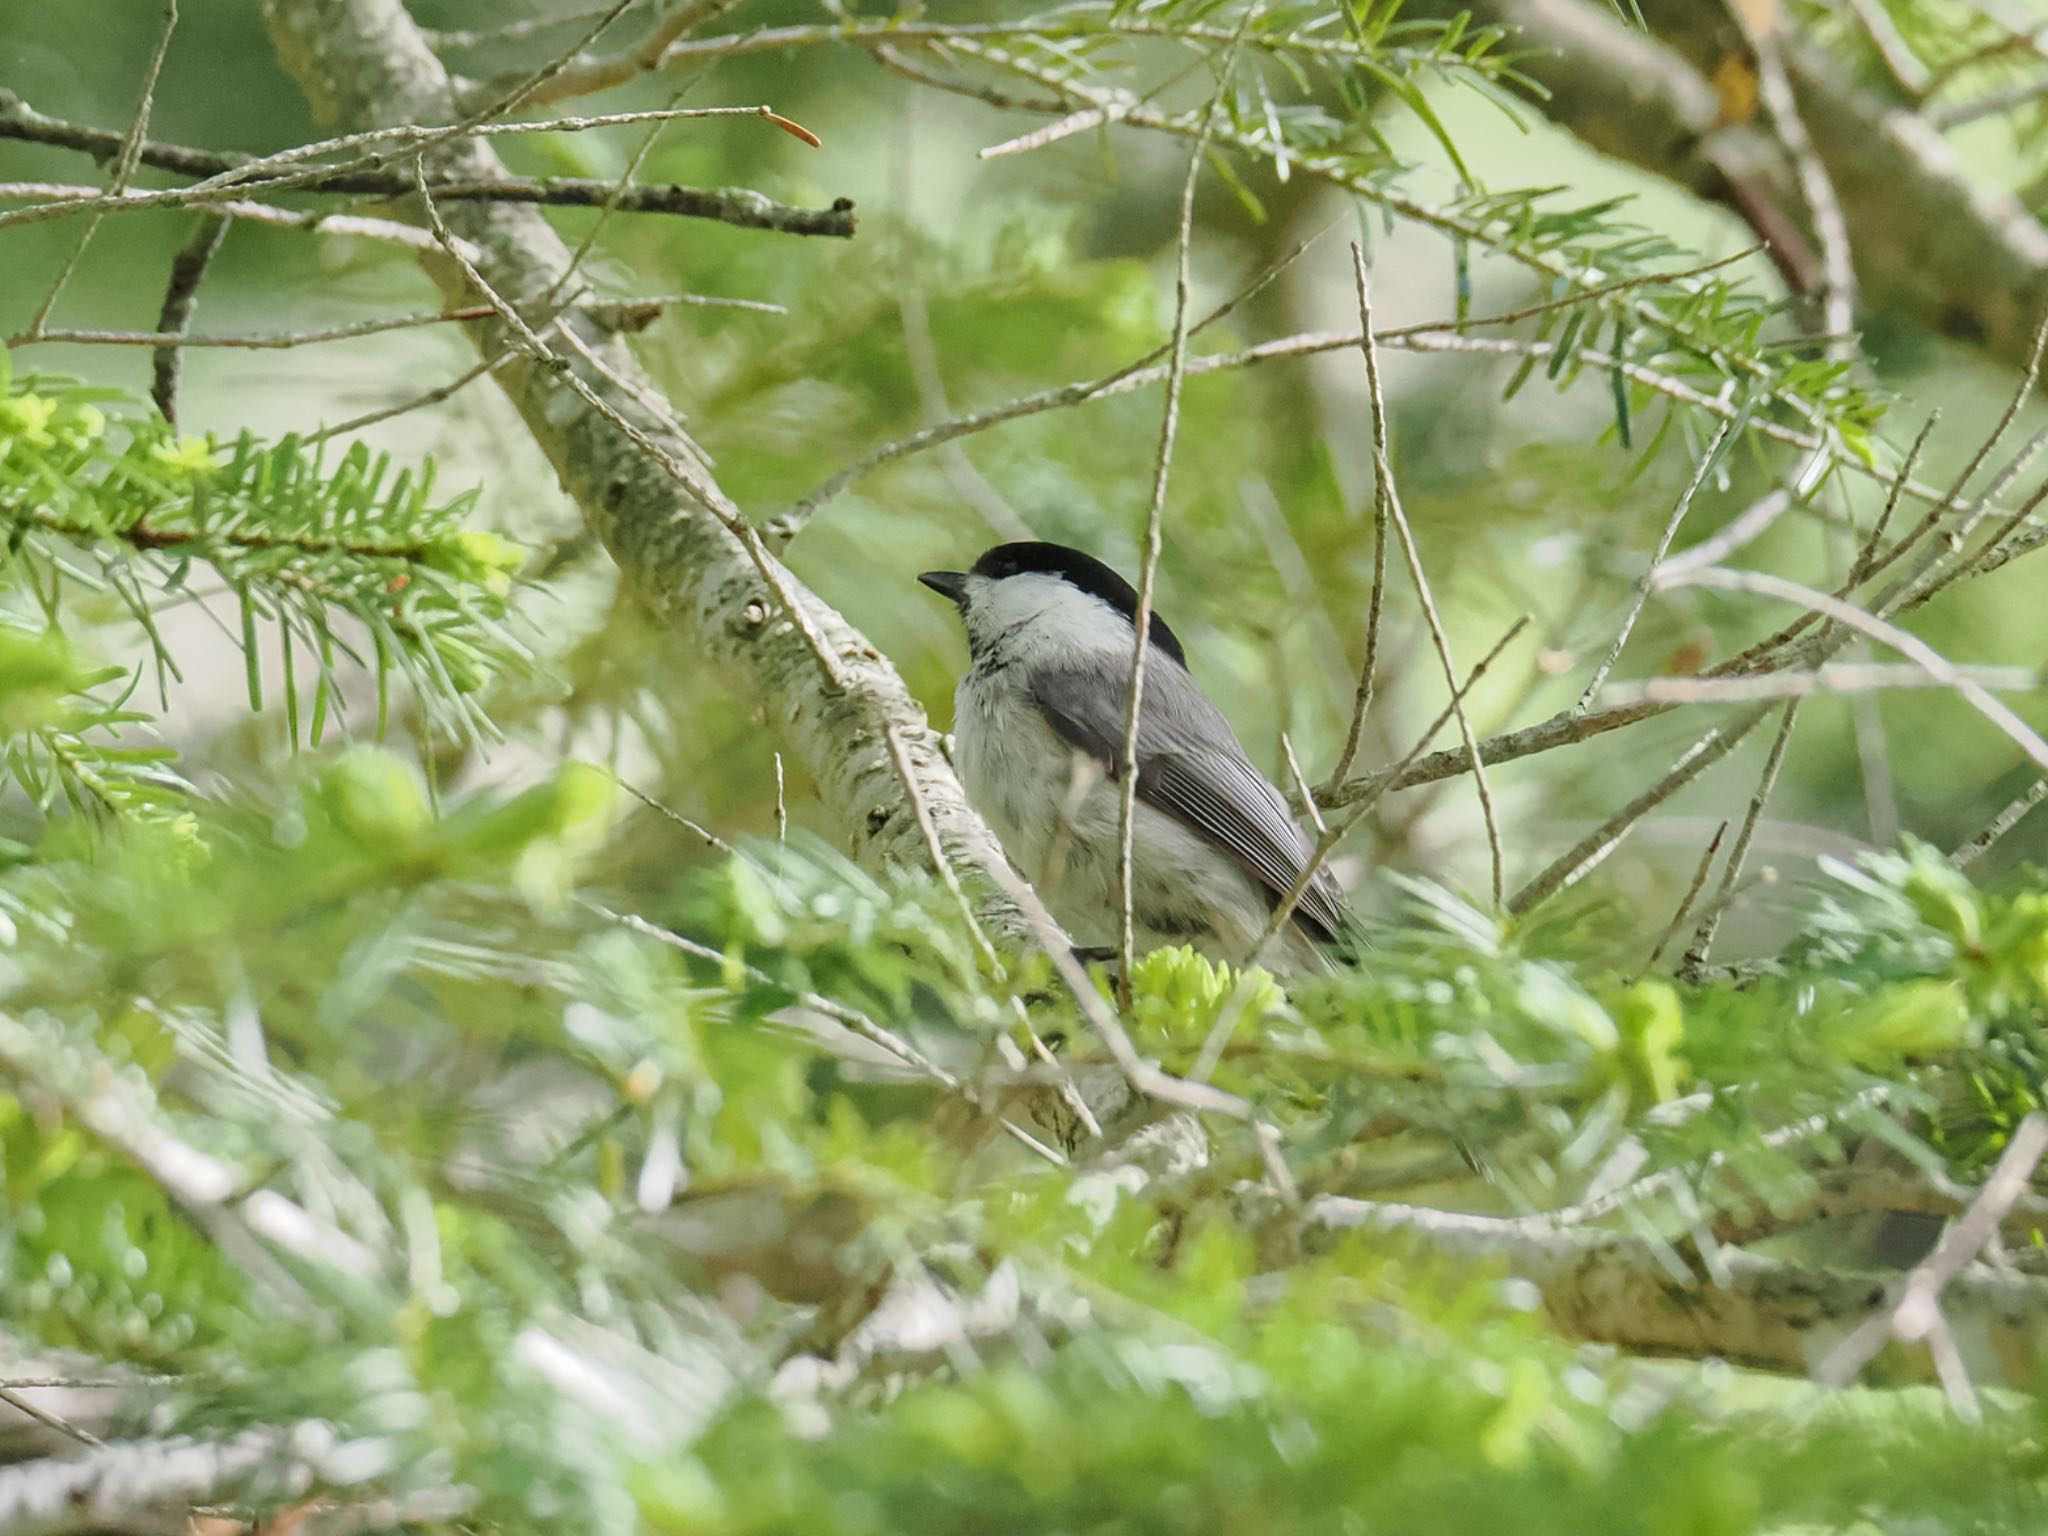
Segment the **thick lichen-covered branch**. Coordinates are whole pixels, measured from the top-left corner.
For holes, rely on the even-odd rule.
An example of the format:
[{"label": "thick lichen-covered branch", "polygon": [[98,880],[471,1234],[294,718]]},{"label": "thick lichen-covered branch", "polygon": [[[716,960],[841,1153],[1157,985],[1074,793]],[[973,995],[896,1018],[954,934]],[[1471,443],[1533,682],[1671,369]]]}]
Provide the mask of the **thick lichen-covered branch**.
[{"label": "thick lichen-covered branch", "polygon": [[[912,799],[922,800],[947,856],[984,875],[1001,869],[1001,850],[969,807],[919,708],[889,664],[857,630],[778,566],[773,585],[738,533],[669,471],[668,462],[687,466],[697,485],[716,485],[693,443],[642,403],[652,390],[618,337],[585,317],[565,317],[598,365],[577,369],[583,387],[636,427],[629,435],[553,368],[524,356],[500,371],[499,380],[572,497],[635,587],[706,672],[758,703],[812,773],[827,810],[869,859],[923,865],[930,862]],[[324,117],[355,128],[445,120],[454,114],[448,78],[397,0],[268,0],[264,12],[285,62]],[[547,294],[571,260],[567,248],[535,210],[497,203],[457,203],[444,208],[448,228],[482,252],[476,269],[514,306]],[[494,180],[504,173],[496,156],[481,145],[456,141],[430,152],[422,169],[430,180]],[[474,301],[468,280],[449,262],[436,262],[433,274],[453,300]],[[507,326],[478,326],[478,345],[489,351],[503,345]],[[813,639],[835,662],[828,680]],[[660,445],[661,460],[643,450],[635,435]],[[802,611],[793,615],[775,594],[779,587]],[[898,772],[899,757],[913,783],[908,793]]]},{"label": "thick lichen-covered branch", "polygon": [[[1961,158],[1922,115],[1855,82],[1826,54],[1794,37],[1780,48],[1813,148],[1840,202],[1864,302],[1978,345],[2009,364],[2023,362],[2048,299],[2048,231],[2017,202],[1970,173]],[[1711,80],[1755,69],[1740,30],[1721,0],[1644,0],[1647,35],[1598,0],[1416,0],[1406,10],[1419,15],[1464,13],[1506,29],[1524,49],[1518,67],[1548,90],[1539,110],[1593,147],[1734,209],[1765,236],[1796,288],[1817,287],[1818,260],[1792,210],[1800,206],[1792,161],[1782,146],[1748,122],[1734,121]]]}]

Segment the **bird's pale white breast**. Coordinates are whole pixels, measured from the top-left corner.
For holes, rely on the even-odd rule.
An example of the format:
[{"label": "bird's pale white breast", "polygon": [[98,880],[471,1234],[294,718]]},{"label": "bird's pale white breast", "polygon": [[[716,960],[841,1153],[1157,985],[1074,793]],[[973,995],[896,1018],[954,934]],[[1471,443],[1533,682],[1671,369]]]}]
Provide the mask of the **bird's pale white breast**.
[{"label": "bird's pale white breast", "polygon": [[[1128,676],[1134,648],[1134,628],[1121,613],[1056,576],[1028,573],[997,579],[969,577],[963,612],[974,660],[955,691],[956,759],[965,787],[1015,862],[1077,942],[1111,944],[1116,938],[1117,851],[1122,802],[1117,787],[1097,760],[1077,750],[1050,727],[1032,694],[1032,679],[1050,670],[1093,664],[1117,677]],[[1134,911],[1148,943],[1196,940],[1241,959],[1263,929],[1268,901],[1253,881],[1194,831],[1141,801],[1134,809]],[[1180,663],[1156,646],[1148,648],[1148,668],[1179,668]]]}]

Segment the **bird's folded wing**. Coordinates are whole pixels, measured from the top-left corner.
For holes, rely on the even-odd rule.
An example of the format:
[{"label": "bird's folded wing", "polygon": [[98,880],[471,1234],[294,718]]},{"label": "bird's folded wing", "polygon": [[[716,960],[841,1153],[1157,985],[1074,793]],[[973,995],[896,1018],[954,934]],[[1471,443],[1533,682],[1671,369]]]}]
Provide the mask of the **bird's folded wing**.
[{"label": "bird's folded wing", "polygon": [[[1246,759],[1222,716],[1179,665],[1156,656],[1148,667],[1136,745],[1137,799],[1176,819],[1237,862],[1276,902],[1293,888],[1311,859],[1312,844],[1293,818],[1283,798]],[[1098,761],[1114,779],[1121,759],[1128,678],[1105,669],[1047,669],[1034,678],[1034,703],[1061,739]],[[1318,939],[1332,940],[1349,925],[1340,890],[1327,870],[1319,870],[1298,901],[1293,918]]]}]

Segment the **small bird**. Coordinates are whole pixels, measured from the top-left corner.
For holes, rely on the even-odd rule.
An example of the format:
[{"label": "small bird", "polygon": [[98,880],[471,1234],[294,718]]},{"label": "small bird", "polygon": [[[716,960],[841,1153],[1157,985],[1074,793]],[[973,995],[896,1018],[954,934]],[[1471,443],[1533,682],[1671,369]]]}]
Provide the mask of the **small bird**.
[{"label": "small bird", "polygon": [[[926,571],[917,579],[959,606],[971,658],[955,696],[955,758],[965,788],[1018,867],[1079,945],[1114,946],[1119,939],[1118,866],[1121,762],[1136,635],[1137,594],[1117,572],[1086,553],[1051,542],[1012,542],[988,549],[968,572]],[[1267,931],[1273,910],[1310,864],[1313,846],[1280,793],[1252,764],[1227,721],[1190,674],[1180,640],[1156,611],[1150,615],[1146,670],[1136,739],[1132,893],[1133,926],[1142,945],[1187,943],[1216,958],[1245,962]],[[1264,960],[1297,966],[1348,947],[1354,925],[1334,876],[1318,868]]]}]

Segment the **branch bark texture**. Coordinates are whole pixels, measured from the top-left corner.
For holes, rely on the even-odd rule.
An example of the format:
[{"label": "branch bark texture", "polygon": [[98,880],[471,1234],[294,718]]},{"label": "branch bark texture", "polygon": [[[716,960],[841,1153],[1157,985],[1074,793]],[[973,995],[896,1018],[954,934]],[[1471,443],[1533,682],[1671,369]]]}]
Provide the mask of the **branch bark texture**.
[{"label": "branch bark texture", "polygon": [[[1309,1206],[1307,1237],[1312,1247],[1351,1230],[1403,1234],[1455,1264],[1492,1263],[1537,1286],[1551,1324],[1570,1337],[1651,1353],[1697,1358],[1716,1356],[1759,1368],[1805,1373],[1851,1329],[1894,1300],[1886,1275],[1807,1268],[1735,1250],[1721,1251],[1713,1275],[1694,1274],[1675,1252],[1621,1232],[1556,1226],[1539,1218],[1499,1218],[1329,1196]],[[1981,1380],[2031,1381],[2041,1365],[2048,1332],[2048,1281],[1977,1265],[1957,1277],[1944,1292],[1944,1306]]]},{"label": "branch bark texture", "polygon": [[[215,1502],[238,1491],[253,1477],[270,1471],[288,1491],[302,1491],[313,1481],[308,1468],[294,1455],[293,1437],[270,1430],[252,1430],[229,1441],[213,1442],[185,1439],[134,1442],[101,1447],[73,1460],[43,1459],[0,1470],[0,1529],[8,1536],[60,1536],[68,1532],[169,1530],[184,1527],[193,1504]],[[309,1426],[309,1435],[322,1443],[331,1437]]]},{"label": "branch bark texture", "polygon": [[[1865,86],[1820,49],[1789,35],[1782,40],[1783,59],[1814,148],[1841,203],[1864,302],[1985,349],[2009,365],[2024,364],[2048,299],[2048,231],[2017,200],[1971,177],[1958,154],[1922,114]],[[1642,0],[1648,34],[1621,20],[1606,0],[1411,0],[1407,13],[1443,17],[1469,12],[1476,21],[1504,26],[1528,53],[1518,64],[1551,94],[1538,106],[1552,120],[1597,150],[1641,167],[1735,210],[1771,243],[1774,257],[1796,287],[1811,290],[1819,266],[1801,223],[1795,173],[1783,146],[1748,122],[1733,121],[1711,80],[1732,61],[1748,59],[1748,46],[1723,0]]]},{"label": "branch bark texture", "polygon": [[[754,698],[813,776],[829,815],[849,832],[854,853],[870,863],[931,864],[914,800],[921,801],[948,856],[976,880],[979,908],[1000,926],[1014,926],[1014,907],[994,889],[1006,871],[999,846],[971,808],[920,709],[888,662],[858,630],[785,571],[773,572],[807,622],[801,627],[785,612],[742,540],[664,467],[543,363],[523,355],[497,372],[498,380],[590,525],[644,600],[677,634],[677,649],[740,696]],[[449,79],[399,0],[264,0],[263,13],[283,60],[321,116],[350,131],[448,120],[456,114]],[[478,248],[481,277],[514,306],[538,304],[570,265],[571,253],[536,209],[489,202],[450,202],[444,215],[455,236]],[[560,317],[576,338],[601,367],[575,363],[582,382],[706,486],[716,483],[695,444],[641,401],[657,395],[618,335],[583,312]],[[421,170],[428,181],[499,182],[506,170],[486,144],[460,140],[429,151]],[[454,262],[430,259],[427,265],[452,305],[477,299]],[[495,319],[471,331],[481,352],[494,356],[514,341]],[[802,631],[806,626],[833,659],[840,683],[829,682]]]}]

